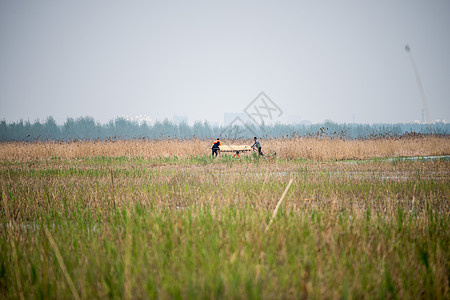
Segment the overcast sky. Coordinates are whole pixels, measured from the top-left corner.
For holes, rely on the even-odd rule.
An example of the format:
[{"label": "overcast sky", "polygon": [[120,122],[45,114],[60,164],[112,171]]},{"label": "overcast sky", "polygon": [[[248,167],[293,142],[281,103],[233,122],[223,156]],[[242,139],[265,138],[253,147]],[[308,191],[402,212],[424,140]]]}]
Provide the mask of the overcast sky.
[{"label": "overcast sky", "polygon": [[408,122],[421,119],[423,105],[410,56],[405,50],[406,43],[410,46],[427,98],[431,119],[450,120],[450,1],[383,0],[371,1],[165,1],[17,1],[1,0],[0,5],[0,119],[9,121],[44,119],[51,114],[60,125],[69,117],[91,116],[103,123],[120,116],[146,115],[154,119],[172,119],[173,115],[185,115],[191,120],[204,120],[221,123],[225,112],[240,112],[263,90],[283,112],[283,119],[295,117],[319,123],[327,119],[337,122]]}]

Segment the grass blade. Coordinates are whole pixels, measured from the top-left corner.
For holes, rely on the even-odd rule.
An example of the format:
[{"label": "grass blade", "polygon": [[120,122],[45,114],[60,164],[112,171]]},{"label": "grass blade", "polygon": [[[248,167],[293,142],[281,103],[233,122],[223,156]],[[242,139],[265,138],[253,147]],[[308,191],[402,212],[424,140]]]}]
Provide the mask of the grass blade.
[{"label": "grass blade", "polygon": [[265,232],[267,232],[273,222],[273,221],[282,202],[290,187],[293,181],[293,178],[291,178],[279,201],[278,202],[274,210],[270,221],[265,230]]},{"label": "grass blade", "polygon": [[47,228],[45,228],[45,234],[46,234],[51,246],[52,247],[54,251],[61,269],[66,279],[74,297],[74,299],[80,299],[80,298],[71,278],[68,272],[63,260],[56,243],[52,237],[51,234]]}]

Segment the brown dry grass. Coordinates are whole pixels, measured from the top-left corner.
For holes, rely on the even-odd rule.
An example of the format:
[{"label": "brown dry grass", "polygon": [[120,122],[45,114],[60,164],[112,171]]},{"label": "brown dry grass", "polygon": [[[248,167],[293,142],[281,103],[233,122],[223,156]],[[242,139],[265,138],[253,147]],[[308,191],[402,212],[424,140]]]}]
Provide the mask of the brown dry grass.
[{"label": "brown dry grass", "polygon": [[450,154],[450,137],[441,137],[430,136],[426,137],[405,138],[389,139],[353,140],[306,138],[277,140],[271,140],[266,143],[268,148],[273,148],[277,153],[281,157],[290,159],[299,157],[316,160],[332,160],[355,159],[365,159],[377,157],[420,156],[433,156],[446,155]]},{"label": "brown dry grass", "polygon": [[[421,137],[408,138],[360,140],[348,140],[321,138],[301,138],[261,140],[263,151],[275,151],[278,157],[286,159],[302,158],[316,160],[364,159],[378,157],[417,156],[450,155],[450,137],[423,136]],[[0,143],[0,160],[23,160],[46,159],[56,157],[64,159],[94,157],[169,157],[173,156],[184,157],[195,155],[209,155],[212,141],[196,139],[192,140],[162,140],[158,141],[140,140],[118,141],[105,141],[49,142],[34,142],[30,143],[14,142]],[[222,140],[225,145],[250,143],[253,141],[232,141]]]}]

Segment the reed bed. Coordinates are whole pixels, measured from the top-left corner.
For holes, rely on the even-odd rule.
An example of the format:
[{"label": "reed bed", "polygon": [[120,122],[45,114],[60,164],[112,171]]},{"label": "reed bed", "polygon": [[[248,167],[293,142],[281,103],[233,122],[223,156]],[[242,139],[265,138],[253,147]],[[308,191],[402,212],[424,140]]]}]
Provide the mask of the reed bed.
[{"label": "reed bed", "polygon": [[[286,159],[266,160],[254,156],[239,160],[226,156],[213,159],[208,156],[161,157],[181,147],[179,142],[134,141],[110,143],[71,143],[46,150],[49,144],[27,144],[16,159],[4,159],[0,165],[1,198],[0,223],[0,297],[7,299],[123,298],[194,299],[202,298],[261,299],[331,299],[390,299],[448,299],[450,266],[450,163],[448,159],[425,160],[337,161],[331,155],[309,160]],[[331,149],[334,141],[301,140],[267,141],[267,147],[272,143],[302,148],[302,142]],[[187,141],[180,144],[203,149],[207,141]],[[82,149],[76,159],[64,152],[74,147]],[[423,152],[421,143],[416,143],[415,155],[432,155]],[[143,146],[134,152],[126,152],[137,145]],[[371,147],[393,144],[376,144]]]},{"label": "reed bed", "polygon": [[441,137],[431,136],[421,136],[419,137],[389,138],[358,140],[350,140],[323,138],[305,138],[293,139],[271,140],[267,141],[267,147],[272,148],[283,158],[291,159],[299,157],[316,160],[336,160],[355,159],[359,160],[372,158],[425,156],[433,156],[448,155],[450,152],[450,137],[446,136]]},{"label": "reed bed", "polygon": [[[429,156],[450,155],[450,136],[416,136],[411,137],[369,139],[365,140],[347,140],[331,138],[301,138],[261,140],[264,152],[276,152],[278,157],[284,159],[302,158],[306,159],[321,160],[365,159],[379,157],[416,156],[420,155]],[[212,141],[195,139],[193,140],[160,140],[92,141],[57,142],[20,142],[0,143],[0,160],[27,160],[57,158],[65,159],[72,158],[101,157],[143,157],[147,158],[166,157],[184,157],[204,155],[209,155]],[[246,144],[252,145],[252,141],[223,140],[222,143],[227,145]]]}]

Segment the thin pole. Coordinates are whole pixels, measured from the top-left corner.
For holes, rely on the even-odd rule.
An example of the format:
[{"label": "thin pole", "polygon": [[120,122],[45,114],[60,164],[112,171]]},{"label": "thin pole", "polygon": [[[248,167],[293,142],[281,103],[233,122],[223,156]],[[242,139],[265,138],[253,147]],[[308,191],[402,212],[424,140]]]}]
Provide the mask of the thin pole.
[{"label": "thin pole", "polygon": [[431,119],[428,107],[426,95],[423,86],[422,81],[420,77],[418,69],[414,59],[413,54],[409,45],[405,45],[405,51],[409,53],[409,56],[412,64],[416,79],[419,89],[421,97],[427,120],[428,128],[429,132],[432,133],[432,130]]}]

